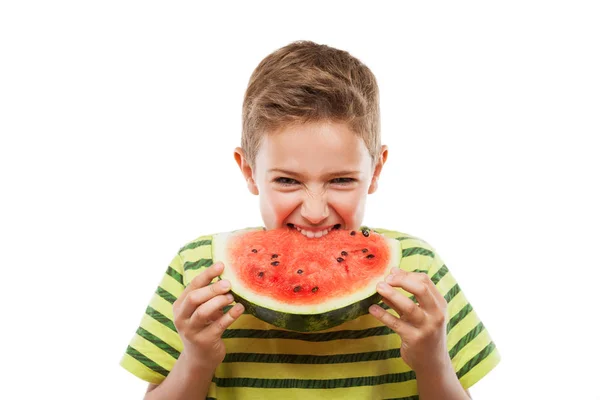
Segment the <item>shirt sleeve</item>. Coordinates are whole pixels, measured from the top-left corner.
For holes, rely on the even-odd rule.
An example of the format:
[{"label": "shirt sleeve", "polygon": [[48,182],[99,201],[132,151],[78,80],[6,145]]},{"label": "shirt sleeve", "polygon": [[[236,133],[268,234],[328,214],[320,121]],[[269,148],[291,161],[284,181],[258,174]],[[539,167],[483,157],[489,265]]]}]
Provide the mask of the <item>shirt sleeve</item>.
[{"label": "shirt sleeve", "polygon": [[464,293],[437,252],[432,251],[432,261],[427,273],[438,289],[444,296],[448,304],[447,314],[448,318],[447,325],[447,342],[449,354],[455,371],[460,382],[465,389],[472,386],[494,368],[501,360],[500,354],[488,331],[480,319]]},{"label": "shirt sleeve", "polygon": [[160,384],[172,369],[182,350],[183,345],[174,325],[173,318],[173,303],[184,290],[184,270],[183,261],[179,253],[171,261],[161,281],[151,299],[142,318],[138,328],[121,359],[120,364],[124,368],[145,381],[155,384]]}]

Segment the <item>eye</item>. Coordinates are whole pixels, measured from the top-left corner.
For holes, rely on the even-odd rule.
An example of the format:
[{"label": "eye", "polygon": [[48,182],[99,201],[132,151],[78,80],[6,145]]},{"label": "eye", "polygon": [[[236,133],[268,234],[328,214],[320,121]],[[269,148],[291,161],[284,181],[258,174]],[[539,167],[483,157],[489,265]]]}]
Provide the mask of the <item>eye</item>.
[{"label": "eye", "polygon": [[346,185],[350,184],[356,181],[354,178],[336,178],[331,181],[331,182],[335,184]]},{"label": "eye", "polygon": [[298,184],[299,182],[294,179],[290,178],[282,177],[278,177],[273,181],[283,186],[292,186]]}]

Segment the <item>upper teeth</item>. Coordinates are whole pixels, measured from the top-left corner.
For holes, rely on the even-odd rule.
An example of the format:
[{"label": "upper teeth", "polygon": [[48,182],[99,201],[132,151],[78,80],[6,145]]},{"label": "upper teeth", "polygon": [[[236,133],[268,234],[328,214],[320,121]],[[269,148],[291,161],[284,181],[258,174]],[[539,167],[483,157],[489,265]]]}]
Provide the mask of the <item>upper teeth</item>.
[{"label": "upper teeth", "polygon": [[294,227],[304,235],[309,238],[319,238],[326,235],[327,234],[333,229],[333,227],[320,231],[315,231],[317,232],[311,231],[307,231],[298,227]]}]

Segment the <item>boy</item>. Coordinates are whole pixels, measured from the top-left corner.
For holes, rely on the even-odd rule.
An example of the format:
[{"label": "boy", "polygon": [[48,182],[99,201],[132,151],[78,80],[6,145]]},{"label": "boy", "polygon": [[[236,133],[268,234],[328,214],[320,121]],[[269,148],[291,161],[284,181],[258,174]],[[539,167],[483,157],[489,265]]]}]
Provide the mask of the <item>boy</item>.
[{"label": "boy", "polygon": [[[400,264],[377,289],[386,304],[372,306],[368,314],[324,332],[302,334],[278,329],[244,312],[241,303],[222,311],[232,301],[227,280],[210,285],[225,267],[211,256],[211,236],[200,237],[184,246],[173,258],[120,364],[150,384],[145,399],[253,399],[321,398],[326,399],[374,398],[430,399],[469,399],[467,389],[496,366],[501,358],[491,338],[440,257],[424,240],[398,232],[376,229],[377,233],[400,240],[402,255]],[[302,40],[281,48],[262,60],[252,75],[244,98],[242,146],[233,153],[251,194],[260,196],[260,210],[266,229],[293,228],[316,241],[334,228],[357,230],[361,227],[366,197],[377,189],[378,179],[389,152],[380,142],[378,86],[370,69],[346,52]],[[408,298],[412,293],[419,304]]]}]

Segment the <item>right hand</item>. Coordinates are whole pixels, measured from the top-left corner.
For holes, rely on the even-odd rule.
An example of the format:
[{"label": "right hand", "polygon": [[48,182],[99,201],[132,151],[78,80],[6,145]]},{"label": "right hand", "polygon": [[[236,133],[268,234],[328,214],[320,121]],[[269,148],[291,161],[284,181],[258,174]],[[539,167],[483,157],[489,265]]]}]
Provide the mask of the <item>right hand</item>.
[{"label": "right hand", "polygon": [[228,293],[230,288],[230,282],[225,279],[209,285],[211,281],[222,273],[225,266],[221,263],[216,263],[206,269],[193,279],[173,305],[174,322],[184,347],[180,357],[195,366],[213,370],[224,360],[226,353],[225,345],[221,337],[223,333],[244,311],[243,305],[237,304],[224,314],[222,308],[234,301],[232,295]]}]

